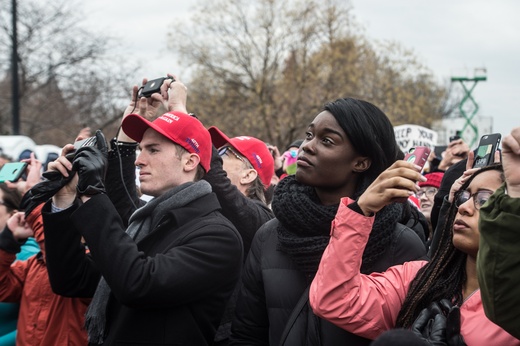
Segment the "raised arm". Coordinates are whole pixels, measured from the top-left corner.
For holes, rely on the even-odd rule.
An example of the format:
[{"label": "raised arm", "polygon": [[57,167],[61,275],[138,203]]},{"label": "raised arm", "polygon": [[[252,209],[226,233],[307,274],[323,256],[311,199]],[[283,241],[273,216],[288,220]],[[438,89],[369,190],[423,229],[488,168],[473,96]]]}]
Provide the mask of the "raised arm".
[{"label": "raised arm", "polygon": [[518,254],[520,247],[519,225],[520,221],[520,127],[516,127],[502,142],[502,159],[506,183],[492,195],[488,202],[481,208],[479,221],[480,243],[477,259],[478,276],[483,304],[487,317],[514,336],[520,339],[520,299],[517,293],[517,289],[520,282],[519,270],[520,266],[520,258]]},{"label": "raised arm", "polygon": [[370,234],[376,213],[389,203],[404,200],[416,189],[415,181],[424,179],[413,164],[402,161],[398,161],[388,169],[382,173],[356,202],[348,198],[343,198],[332,226],[330,241],[322,257],[318,271],[311,285],[309,294],[311,306],[316,314],[346,330],[372,340],[384,331],[393,327],[410,283],[419,269],[424,265],[424,261],[407,262],[403,265],[391,267],[386,272],[363,275],[360,271],[363,253]]}]

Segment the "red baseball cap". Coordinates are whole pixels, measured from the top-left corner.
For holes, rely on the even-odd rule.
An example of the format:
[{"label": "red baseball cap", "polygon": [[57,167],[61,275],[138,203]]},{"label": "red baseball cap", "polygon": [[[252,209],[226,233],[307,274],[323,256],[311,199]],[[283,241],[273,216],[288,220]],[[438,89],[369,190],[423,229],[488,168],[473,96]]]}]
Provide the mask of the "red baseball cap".
[{"label": "red baseball cap", "polygon": [[219,148],[228,143],[250,162],[254,168],[258,173],[260,179],[265,187],[270,186],[272,177],[274,173],[274,160],[266,144],[262,141],[256,138],[249,136],[240,136],[232,138],[227,137],[223,132],[216,127],[212,126],[208,130],[215,147]]},{"label": "red baseball cap", "polygon": [[200,158],[200,163],[206,172],[209,172],[212,151],[211,138],[208,132],[199,120],[187,114],[175,111],[166,113],[151,122],[137,114],[130,114],[122,121],[122,129],[128,136],[138,142],[141,142],[145,131],[149,128],[151,128],[172,141],[186,149],[188,152],[197,154]]}]

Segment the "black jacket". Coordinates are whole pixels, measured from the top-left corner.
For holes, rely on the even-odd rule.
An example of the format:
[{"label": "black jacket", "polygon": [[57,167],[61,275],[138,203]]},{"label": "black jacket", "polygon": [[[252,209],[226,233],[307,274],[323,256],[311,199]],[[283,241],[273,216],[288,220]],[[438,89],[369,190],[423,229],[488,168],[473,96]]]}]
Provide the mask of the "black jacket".
[{"label": "black jacket", "polygon": [[[106,195],[96,195],[83,205],[79,203],[68,209],[57,213],[50,213],[50,202],[45,205],[43,214],[49,276],[54,292],[68,296],[92,297],[102,274],[112,290],[107,309],[107,345],[130,344],[157,345],[202,345],[211,344],[226,303],[238,279],[241,267],[243,251],[241,239],[233,225],[218,212],[219,204],[215,195],[211,193],[166,214],[163,221],[137,244],[125,232],[125,228],[116,210]],[[82,235],[89,246],[90,255],[86,255],[79,243]]]},{"label": "black jacket", "polygon": [[[308,285],[305,276],[288,256],[277,249],[278,240],[276,228],[279,221],[275,219],[267,223],[257,232],[245,265],[242,278],[243,285],[239,294],[235,316],[232,326],[231,345],[279,345],[281,336],[292,311]],[[313,345],[368,345],[370,341],[351,334],[313,315],[307,304],[299,314],[287,337],[285,345],[304,345],[309,339]],[[375,271],[384,271],[390,266],[421,258],[427,253],[423,243],[414,231],[397,223],[392,244],[375,265]]]},{"label": "black jacket", "polygon": [[[249,251],[252,240],[258,229],[266,222],[274,218],[273,213],[263,201],[253,199],[246,196],[233,185],[228,177],[226,172],[223,168],[223,162],[215,147],[213,147],[211,165],[210,171],[204,176],[204,180],[208,181],[212,187],[213,192],[216,194],[222,207],[221,213],[231,221],[241,235],[244,247],[244,261]],[[229,336],[231,332],[231,323],[233,318],[239,286],[237,285],[224,313],[220,326],[215,337],[215,342],[219,345],[227,345]]]},{"label": "black jacket", "polygon": [[261,201],[250,198],[246,196],[241,192],[231,182],[223,168],[223,162],[215,147],[213,147],[211,166],[210,171],[205,175],[203,179],[209,182],[222,207],[221,213],[230,220],[240,233],[244,244],[244,252],[246,256],[249,251],[253,237],[258,229],[266,222],[274,218],[274,215],[267,205]]}]

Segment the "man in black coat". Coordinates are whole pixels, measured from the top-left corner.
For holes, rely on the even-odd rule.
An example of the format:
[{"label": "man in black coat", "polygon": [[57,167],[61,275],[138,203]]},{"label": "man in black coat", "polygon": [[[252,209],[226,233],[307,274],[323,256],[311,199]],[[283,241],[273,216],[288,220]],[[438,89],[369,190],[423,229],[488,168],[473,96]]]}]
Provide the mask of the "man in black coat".
[{"label": "man in black coat", "polygon": [[[211,140],[209,134],[197,119],[181,112],[170,111],[151,122],[136,114],[128,115],[122,122],[122,133],[140,144],[140,152],[135,162],[139,169],[140,190],[154,199],[134,212],[127,220],[119,215],[130,215],[120,205],[117,209],[105,193],[103,179],[106,169],[106,147],[101,146],[78,149],[71,164],[63,155],[49,166],[51,170],[58,171],[65,177],[72,175],[71,182],[64,187],[45,205],[43,215],[48,255],[47,261],[51,283],[57,293],[68,296],[94,296],[86,316],[86,324],[90,344],[158,344],[203,345],[211,344],[227,301],[238,281],[243,255],[242,240],[235,227],[219,211],[220,205],[209,184],[201,179],[209,169],[211,157]],[[81,244],[82,236],[91,253],[86,256]]]},{"label": "man in black coat", "polygon": [[[216,127],[210,127],[209,131],[214,145],[210,171],[203,178],[210,183],[222,206],[222,214],[230,220],[240,233],[244,247],[245,259],[248,253],[256,231],[266,222],[275,217],[266,203],[265,196],[265,190],[270,186],[272,177],[274,173],[274,160],[266,144],[259,139],[249,136],[241,136],[230,138]],[[228,304],[215,338],[215,346],[222,346],[228,345],[231,332],[231,323],[234,316],[237,295],[239,286],[238,286]]]},{"label": "man in black coat", "polygon": [[[212,153],[209,171],[202,178],[209,183],[220,204],[222,214],[231,221],[241,235],[244,249],[244,259],[248,252],[254,235],[260,226],[275,216],[265,202],[265,189],[269,187],[274,170],[274,160],[265,143],[258,139],[248,136],[229,138],[222,131],[213,126],[209,130],[212,140]],[[120,213],[124,223],[129,218],[132,205],[142,205],[145,203],[137,198],[125,198],[128,193],[131,197],[136,195],[136,187],[134,183],[134,167],[136,144],[131,143],[132,139],[120,132],[116,140],[111,141],[112,149],[109,153],[107,179],[107,193]],[[164,94],[167,99],[168,108],[187,113],[186,104],[187,97],[186,88],[179,80],[169,84],[168,94]],[[220,346],[227,345],[235,304],[235,292],[228,303],[215,337],[215,344]],[[126,113],[130,113],[134,108],[132,104]]]}]

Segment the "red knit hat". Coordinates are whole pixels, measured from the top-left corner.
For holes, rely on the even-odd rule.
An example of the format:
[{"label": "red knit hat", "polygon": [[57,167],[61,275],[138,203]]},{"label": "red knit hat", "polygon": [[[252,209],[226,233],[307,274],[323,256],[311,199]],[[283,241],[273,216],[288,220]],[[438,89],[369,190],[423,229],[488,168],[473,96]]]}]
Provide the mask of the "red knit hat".
[{"label": "red knit hat", "polygon": [[228,143],[250,162],[257,172],[260,179],[265,187],[270,186],[272,177],[274,173],[274,160],[266,144],[262,141],[256,138],[248,136],[242,136],[231,138],[227,137],[223,132],[216,127],[213,126],[208,129],[215,147],[219,148],[227,143]]},{"label": "red knit hat", "polygon": [[188,152],[198,154],[200,160],[200,164],[207,173],[210,169],[210,164],[212,153],[211,139],[206,129],[198,119],[182,112],[168,112],[151,122],[139,115],[135,114],[128,115],[122,122],[122,129],[128,136],[138,142],[142,140],[145,131],[149,128],[153,129],[170,140],[186,149]]},{"label": "red knit hat", "polygon": [[432,173],[428,173],[424,175],[427,179],[427,181],[418,183],[419,187],[428,186],[432,186],[438,188],[439,188],[441,184],[442,178],[444,174],[443,172],[434,172]]}]

